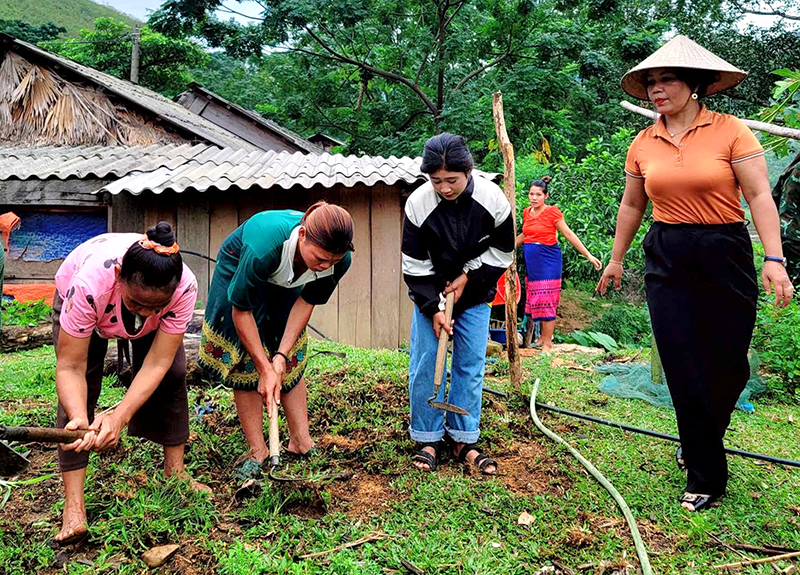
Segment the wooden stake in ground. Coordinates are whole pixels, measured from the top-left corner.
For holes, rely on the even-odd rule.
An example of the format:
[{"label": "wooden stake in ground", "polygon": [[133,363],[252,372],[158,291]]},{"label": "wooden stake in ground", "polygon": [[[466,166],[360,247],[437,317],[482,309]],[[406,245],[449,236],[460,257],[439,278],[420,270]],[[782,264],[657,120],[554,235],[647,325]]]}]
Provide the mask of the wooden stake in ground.
[{"label": "wooden stake in ground", "polygon": [[[511,265],[505,273],[505,298],[507,351],[512,384],[518,389],[521,384],[522,375],[517,334],[517,315],[516,292],[517,273],[516,260],[516,250],[514,250]],[[516,197],[514,151],[506,130],[503,108],[502,93],[497,91],[493,96],[493,114],[498,144],[501,150],[504,161],[504,190],[511,207],[514,229],[514,238],[517,234],[516,225]]]}]

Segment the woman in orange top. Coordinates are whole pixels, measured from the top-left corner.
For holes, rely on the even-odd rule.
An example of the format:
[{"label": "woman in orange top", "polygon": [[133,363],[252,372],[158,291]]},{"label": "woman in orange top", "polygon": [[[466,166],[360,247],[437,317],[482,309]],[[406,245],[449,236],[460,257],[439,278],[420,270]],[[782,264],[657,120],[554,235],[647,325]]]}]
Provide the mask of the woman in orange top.
[{"label": "woman in orange top", "polygon": [[560,300],[562,265],[562,255],[557,239],[557,231],[561,233],[574,247],[592,263],[598,271],[601,267],[601,262],[590,253],[572,230],[568,226],[560,209],[554,205],[547,205],[549,177],[545,177],[532,183],[529,190],[530,207],[524,209],[522,233],[516,238],[516,246],[522,245],[527,271],[525,312],[529,317],[528,329],[526,333],[526,344],[530,344],[533,322],[540,321],[542,326],[540,338],[534,343],[534,347],[541,347],[543,353],[551,351],[557,308]]},{"label": "woman in orange top", "polygon": [[778,214],[771,197],[763,148],[747,127],[733,116],[710,112],[698,99],[737,85],[747,75],[685,37],[679,35],[622,77],[622,88],[633,97],[650,100],[661,115],[654,125],[640,132],[629,149],[625,168],[626,186],[618,215],[612,258],[596,288],[604,294],[610,281],[619,289],[622,275],[622,260],[642,220],[648,201],[653,201],[653,223],[643,243],[646,257],[645,286],[654,334],[675,409],[681,444],[677,458],[688,470],[687,486],[679,502],[690,511],[701,510],[725,493],[728,476],[723,440],[734,406],[749,377],[747,353],[755,321],[758,290],[750,239],[741,205],[741,193],[750,206],[752,217],[766,253],[761,280],[768,294],[773,285],[778,305],[787,306],[792,296],[792,287],[784,267]]}]

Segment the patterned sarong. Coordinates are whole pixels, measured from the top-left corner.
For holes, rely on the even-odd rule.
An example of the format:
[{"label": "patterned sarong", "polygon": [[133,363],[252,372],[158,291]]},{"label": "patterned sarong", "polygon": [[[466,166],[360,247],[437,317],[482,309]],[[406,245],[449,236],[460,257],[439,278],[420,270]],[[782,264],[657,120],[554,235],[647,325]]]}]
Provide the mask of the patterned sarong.
[{"label": "patterned sarong", "polygon": [[560,301],[562,265],[562,257],[560,248],[558,244],[548,245],[533,243],[524,243],[523,248],[527,271],[525,313],[535,321],[551,321],[556,319],[558,305]]}]

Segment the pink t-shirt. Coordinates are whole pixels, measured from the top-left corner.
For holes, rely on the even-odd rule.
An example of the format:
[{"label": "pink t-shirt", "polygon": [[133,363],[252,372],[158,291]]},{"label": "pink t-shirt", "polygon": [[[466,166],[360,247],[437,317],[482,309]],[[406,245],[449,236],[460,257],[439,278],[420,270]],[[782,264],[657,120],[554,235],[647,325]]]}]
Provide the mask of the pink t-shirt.
[{"label": "pink t-shirt", "polygon": [[135,334],[128,333],[123,324],[121,313],[122,306],[120,285],[116,278],[115,265],[121,264],[123,257],[131,245],[142,238],[141,234],[108,233],[100,235],[81,244],[70,253],[60,267],[55,277],[56,288],[64,303],[59,320],[61,328],[73,337],[81,338],[90,337],[95,330],[101,337],[108,339],[136,339],[159,329],[170,334],[184,334],[193,315],[197,294],[197,281],[191,270],[184,263],[181,280],[176,289],[172,299],[165,308],[147,318]]}]

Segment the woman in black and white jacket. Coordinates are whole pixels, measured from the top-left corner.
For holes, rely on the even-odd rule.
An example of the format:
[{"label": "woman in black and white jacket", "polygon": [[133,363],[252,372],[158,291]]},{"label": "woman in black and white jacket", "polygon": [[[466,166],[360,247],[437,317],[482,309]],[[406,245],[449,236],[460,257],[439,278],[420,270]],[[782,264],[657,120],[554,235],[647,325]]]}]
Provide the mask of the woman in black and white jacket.
[{"label": "woman in black and white jacket", "polygon": [[[512,262],[514,246],[513,217],[508,201],[499,187],[487,179],[472,174],[474,161],[462,137],[444,133],[432,138],[426,142],[421,169],[431,179],[412,193],[405,206],[402,252],[403,272],[414,307],[410,343],[409,387],[411,410],[410,436],[419,444],[412,461],[417,468],[431,471],[436,468],[445,435],[452,441],[453,454],[461,462],[473,463],[483,474],[496,474],[497,464],[477,447],[486,346],[491,302],[495,295],[497,281]],[[453,337],[453,351],[450,392],[447,401],[468,411],[469,415],[445,413],[426,404],[433,387],[438,337],[442,328]],[[455,304],[452,323],[446,325],[444,310],[445,296],[454,293]],[[444,401],[442,385],[439,401]]]}]

